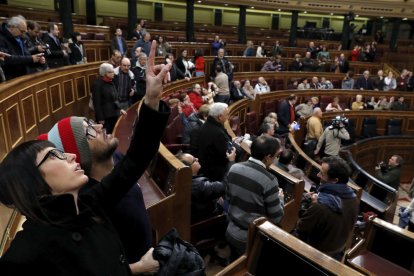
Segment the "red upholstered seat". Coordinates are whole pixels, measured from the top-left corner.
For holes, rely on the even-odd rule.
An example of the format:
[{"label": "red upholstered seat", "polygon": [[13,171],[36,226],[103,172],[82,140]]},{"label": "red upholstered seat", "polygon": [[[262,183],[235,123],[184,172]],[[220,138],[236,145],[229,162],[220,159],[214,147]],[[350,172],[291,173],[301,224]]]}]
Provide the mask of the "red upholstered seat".
[{"label": "red upholstered seat", "polygon": [[374,273],[377,275],[396,275],[400,276],[409,275],[413,275],[413,273],[404,268],[393,263],[369,251],[367,251],[362,254],[350,260],[353,265],[358,266],[364,268],[369,271]]},{"label": "red upholstered seat", "polygon": [[240,120],[238,116],[233,116],[230,120],[230,126],[232,130],[237,136],[241,136],[242,135],[240,125]]},{"label": "red upholstered seat", "polygon": [[266,101],[262,103],[263,119],[262,117],[260,122],[262,122],[264,118],[265,117],[271,112],[276,112],[276,102],[273,100],[269,100],[271,101]]},{"label": "red upholstered seat", "polygon": [[256,135],[258,131],[257,122],[257,117],[256,112],[252,111],[253,112],[248,112],[246,115],[246,132],[250,134]]}]

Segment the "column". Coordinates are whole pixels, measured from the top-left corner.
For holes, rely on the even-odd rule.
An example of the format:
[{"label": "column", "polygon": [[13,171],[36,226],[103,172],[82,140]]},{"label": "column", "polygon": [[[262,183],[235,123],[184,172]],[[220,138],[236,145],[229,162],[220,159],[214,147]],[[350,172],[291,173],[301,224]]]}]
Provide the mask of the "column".
[{"label": "column", "polygon": [[299,12],[297,11],[292,11],[291,22],[290,34],[288,43],[289,47],[296,47],[297,43],[297,34],[298,18]]},{"label": "column", "polygon": [[392,22],[393,26],[392,27],[392,33],[391,33],[389,49],[392,51],[396,52],[397,50],[398,45],[397,44],[399,32],[401,22],[402,22],[401,18],[394,18]]},{"label": "column", "polygon": [[193,42],[194,40],[194,0],[187,0],[186,19],[186,38],[188,42]]},{"label": "column", "polygon": [[242,6],[241,4],[239,14],[238,34],[238,43],[241,44],[246,44],[246,6]]},{"label": "column", "polygon": [[63,37],[68,38],[70,38],[73,32],[72,11],[72,7],[71,0],[60,0],[59,3],[59,11],[61,22],[63,26]]},{"label": "column", "polygon": [[131,39],[136,26],[137,20],[137,1],[135,0],[128,0],[128,35],[128,39]]},{"label": "column", "polygon": [[86,0],[86,14],[87,24],[90,25],[97,25],[96,18],[96,5],[95,0]]},{"label": "column", "polygon": [[349,41],[352,39],[350,25],[350,15],[344,15],[343,27],[342,32],[342,36],[341,40],[342,50],[347,50],[349,46],[352,41]]},{"label": "column", "polygon": [[411,21],[410,23],[411,29],[410,30],[409,39],[414,39],[414,21]]}]

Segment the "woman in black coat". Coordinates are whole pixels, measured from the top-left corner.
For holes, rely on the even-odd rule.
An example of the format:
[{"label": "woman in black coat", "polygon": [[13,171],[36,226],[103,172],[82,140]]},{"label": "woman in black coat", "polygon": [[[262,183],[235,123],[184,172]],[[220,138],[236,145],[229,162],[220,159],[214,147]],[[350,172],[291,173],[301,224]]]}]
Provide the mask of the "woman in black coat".
[{"label": "woman in black coat", "polygon": [[114,70],[112,65],[108,63],[103,63],[100,67],[99,72],[100,76],[94,83],[91,89],[92,91],[92,97],[93,105],[95,113],[96,121],[104,126],[108,134],[112,133],[113,129],[120,114],[121,110],[119,107],[118,94],[117,90],[113,82],[114,75]]},{"label": "woman in black coat", "polygon": [[[158,99],[162,90],[162,82],[170,66],[165,66],[158,75],[154,74],[153,66],[154,54],[149,58],[153,65],[149,67],[147,96],[139,112],[139,118],[136,124],[130,146],[125,156],[109,175],[104,178],[101,183],[82,195],[78,194],[79,189],[88,182],[88,178],[75,160],[77,155],[58,151],[51,142],[43,141],[32,141],[23,143],[11,151],[0,165],[0,203],[17,208],[27,219],[23,226],[23,230],[18,232],[9,249],[0,260],[1,275],[129,275],[142,272],[156,272],[158,265],[156,261],[148,262],[152,252],[145,256],[138,262],[128,265],[121,243],[112,224],[108,218],[107,213],[136,182],[147,167],[158,149],[160,140],[169,114],[169,108]],[[84,132],[76,135],[86,135],[87,124]]]},{"label": "woman in black coat", "polygon": [[70,63],[73,65],[86,63],[86,58],[84,55],[84,47],[82,42],[80,33],[76,32],[75,31],[72,35],[72,43],[69,44],[70,51]]}]

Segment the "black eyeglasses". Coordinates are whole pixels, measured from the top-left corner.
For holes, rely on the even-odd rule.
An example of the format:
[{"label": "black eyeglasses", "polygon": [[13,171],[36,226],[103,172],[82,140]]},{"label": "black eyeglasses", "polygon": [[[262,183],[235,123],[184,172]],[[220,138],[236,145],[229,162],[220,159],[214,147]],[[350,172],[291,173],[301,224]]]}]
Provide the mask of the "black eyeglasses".
[{"label": "black eyeglasses", "polygon": [[90,118],[89,120],[85,118],[84,121],[85,122],[87,123],[86,134],[87,138],[89,136],[93,138],[96,138],[97,134],[97,130],[92,126],[97,124],[92,120]]},{"label": "black eyeglasses", "polygon": [[47,152],[47,153],[37,166],[38,169],[50,156],[53,159],[57,158],[61,160],[67,160],[67,157],[65,153],[64,152],[57,149],[52,149]]}]

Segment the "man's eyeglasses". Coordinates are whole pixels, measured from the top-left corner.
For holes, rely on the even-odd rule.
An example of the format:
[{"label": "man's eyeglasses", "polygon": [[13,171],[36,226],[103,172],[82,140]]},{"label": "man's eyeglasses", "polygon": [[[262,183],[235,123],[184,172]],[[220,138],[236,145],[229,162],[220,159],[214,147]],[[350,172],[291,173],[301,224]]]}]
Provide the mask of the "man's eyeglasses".
[{"label": "man's eyeglasses", "polygon": [[198,161],[198,158],[194,158],[192,162],[188,164],[190,165],[187,165],[191,167],[194,163]]},{"label": "man's eyeglasses", "polygon": [[50,149],[45,156],[40,162],[37,166],[38,169],[50,156],[53,159],[57,158],[61,160],[67,160],[67,157],[65,153],[64,152],[57,149]]},{"label": "man's eyeglasses", "polygon": [[97,130],[94,128],[94,124],[95,126],[96,124],[93,120],[89,119],[89,120],[85,118],[84,121],[85,122],[87,123],[86,134],[87,138],[89,136],[93,138],[96,138],[97,134]]}]

